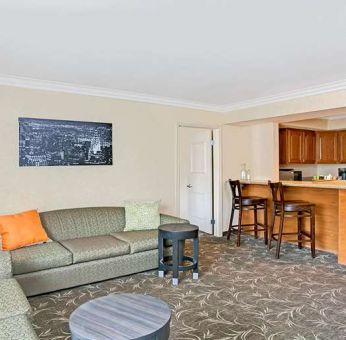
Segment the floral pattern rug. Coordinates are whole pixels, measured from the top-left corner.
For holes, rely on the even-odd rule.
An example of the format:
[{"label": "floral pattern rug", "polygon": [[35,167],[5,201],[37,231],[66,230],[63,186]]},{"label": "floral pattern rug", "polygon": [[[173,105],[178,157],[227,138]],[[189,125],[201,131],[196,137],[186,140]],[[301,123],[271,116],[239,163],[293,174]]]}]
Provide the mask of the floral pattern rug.
[{"label": "floral pattern rug", "polygon": [[169,275],[163,279],[157,277],[156,271],[147,272],[30,298],[34,313],[34,326],[40,339],[70,339],[68,323],[69,315],[81,304],[91,299],[111,294],[130,292],[148,294],[160,298],[169,304],[172,310],[171,335],[170,339],[180,340],[223,339],[245,340],[250,339],[293,339],[297,340],[310,339],[346,339],[346,267],[338,265],[335,255],[317,251],[317,258],[311,259],[309,249],[300,250],[294,245],[284,243],[280,261],[274,258],[274,248],[268,253],[261,239],[255,240],[249,236],[243,236],[241,248],[235,247],[235,238],[229,240],[208,236],[202,236],[200,242],[200,277],[198,281],[192,281],[190,273],[186,273],[178,286],[172,287]]}]

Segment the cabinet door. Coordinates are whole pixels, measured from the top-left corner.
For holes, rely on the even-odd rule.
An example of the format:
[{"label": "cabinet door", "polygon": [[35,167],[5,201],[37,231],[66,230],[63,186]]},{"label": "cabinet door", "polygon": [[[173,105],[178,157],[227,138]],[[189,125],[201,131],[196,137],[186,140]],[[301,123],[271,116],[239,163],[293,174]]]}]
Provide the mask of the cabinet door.
[{"label": "cabinet door", "polygon": [[288,153],[287,148],[287,129],[279,129],[279,163],[282,164],[286,164],[288,163],[287,156]]},{"label": "cabinet door", "polygon": [[298,163],[303,163],[303,138],[304,132],[303,130],[293,129],[288,129],[287,132],[287,149],[288,153],[287,157],[288,163],[294,164]]},{"label": "cabinet door", "polygon": [[338,133],[335,131],[320,131],[316,133],[317,147],[317,163],[325,163],[327,164],[338,163]]},{"label": "cabinet door", "polygon": [[308,164],[314,164],[316,160],[316,135],[315,131],[311,131],[305,130],[303,133],[303,163]]},{"label": "cabinet door", "polygon": [[338,132],[339,148],[339,162],[342,163],[346,163],[346,131],[340,131]]}]

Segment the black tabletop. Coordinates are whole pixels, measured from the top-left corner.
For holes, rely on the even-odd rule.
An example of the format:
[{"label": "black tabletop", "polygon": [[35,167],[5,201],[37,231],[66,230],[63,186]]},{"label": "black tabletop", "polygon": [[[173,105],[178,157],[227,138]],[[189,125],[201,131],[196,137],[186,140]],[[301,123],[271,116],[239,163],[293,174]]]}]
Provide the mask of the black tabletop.
[{"label": "black tabletop", "polygon": [[175,232],[179,233],[184,232],[191,232],[198,231],[199,229],[199,227],[191,224],[174,223],[172,224],[167,224],[161,225],[158,229],[162,231],[170,232],[175,233]]}]

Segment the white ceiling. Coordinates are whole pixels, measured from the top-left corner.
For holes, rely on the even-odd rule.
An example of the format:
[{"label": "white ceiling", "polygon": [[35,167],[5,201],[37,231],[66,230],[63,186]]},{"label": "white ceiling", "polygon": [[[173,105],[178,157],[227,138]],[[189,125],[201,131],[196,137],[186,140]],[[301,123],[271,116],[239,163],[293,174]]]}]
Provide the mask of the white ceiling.
[{"label": "white ceiling", "polygon": [[[121,97],[121,95],[151,101],[168,101],[213,109],[230,108],[245,102],[273,96],[291,95],[346,87],[346,0],[265,0],[257,1],[251,0],[72,0],[0,0],[0,83],[12,82],[31,84],[29,78],[36,79],[36,84],[64,86],[68,89],[88,88],[97,92]],[[58,83],[38,82],[37,80],[53,81]]]}]

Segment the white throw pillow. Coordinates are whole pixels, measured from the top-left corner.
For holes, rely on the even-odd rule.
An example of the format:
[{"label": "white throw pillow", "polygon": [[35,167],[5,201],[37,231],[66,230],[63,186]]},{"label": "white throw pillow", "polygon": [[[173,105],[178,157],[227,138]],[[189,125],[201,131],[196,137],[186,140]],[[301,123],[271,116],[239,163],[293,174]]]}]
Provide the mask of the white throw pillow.
[{"label": "white throw pillow", "polygon": [[126,226],[124,231],[144,230],[157,229],[160,224],[160,213],[159,211],[160,201],[125,201],[125,208]]}]

